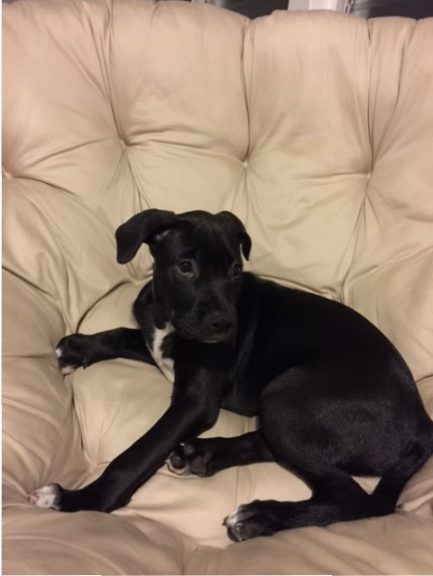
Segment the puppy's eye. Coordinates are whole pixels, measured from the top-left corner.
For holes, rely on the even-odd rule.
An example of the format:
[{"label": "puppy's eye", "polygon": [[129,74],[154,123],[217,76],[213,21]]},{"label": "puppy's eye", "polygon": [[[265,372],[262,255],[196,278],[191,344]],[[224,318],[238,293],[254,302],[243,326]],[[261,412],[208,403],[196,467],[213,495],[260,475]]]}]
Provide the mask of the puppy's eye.
[{"label": "puppy's eye", "polygon": [[232,265],[231,272],[231,276],[235,278],[240,276],[238,275],[240,275],[242,271],[242,267],[241,264],[237,263],[235,263]]},{"label": "puppy's eye", "polygon": [[192,261],[188,260],[181,260],[177,265],[177,267],[181,274],[186,275],[192,275],[194,272],[194,267]]}]

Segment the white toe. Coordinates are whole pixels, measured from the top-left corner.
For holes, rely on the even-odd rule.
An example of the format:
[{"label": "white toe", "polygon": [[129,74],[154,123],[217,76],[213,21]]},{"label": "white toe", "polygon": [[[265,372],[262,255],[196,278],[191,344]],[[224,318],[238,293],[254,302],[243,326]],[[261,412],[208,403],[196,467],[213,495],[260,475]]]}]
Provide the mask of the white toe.
[{"label": "white toe", "polygon": [[73,373],[75,369],[75,367],[71,365],[68,365],[61,368],[61,372],[63,375],[67,375]]},{"label": "white toe", "polygon": [[239,508],[237,508],[235,512],[229,516],[227,516],[224,520],[224,525],[230,528],[234,528],[237,523],[239,520]]},{"label": "white toe", "polygon": [[176,475],[181,476],[190,474],[189,466],[185,466],[182,468],[177,468],[173,467],[169,459],[167,459],[166,462],[168,470],[172,473]]},{"label": "white toe", "polygon": [[56,485],[50,484],[39,489],[34,491],[29,497],[30,502],[35,505],[42,508],[50,508],[59,509],[55,504],[58,494],[58,490]]}]

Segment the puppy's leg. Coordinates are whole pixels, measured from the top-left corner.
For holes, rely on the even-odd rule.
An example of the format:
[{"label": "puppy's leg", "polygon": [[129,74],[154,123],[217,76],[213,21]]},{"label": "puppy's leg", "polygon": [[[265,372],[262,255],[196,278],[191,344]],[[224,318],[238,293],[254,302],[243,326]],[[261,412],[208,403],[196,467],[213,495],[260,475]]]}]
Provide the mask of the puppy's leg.
[{"label": "puppy's leg", "polygon": [[260,431],[258,430],[236,437],[227,438],[219,437],[202,439],[198,438],[180,445],[172,452],[167,462],[170,470],[179,475],[183,475],[191,473],[200,476],[210,476],[221,470],[234,466],[243,465],[260,462],[267,462],[275,460]]},{"label": "puppy's leg", "polygon": [[94,510],[109,512],[127,504],[133,494],[158,468],[162,466],[176,445],[188,438],[197,436],[212,426],[216,420],[218,414],[222,384],[206,377],[202,368],[195,379],[190,371],[175,389],[170,406],[153,427],[110,463],[100,477],[82,489],[76,490],[67,490],[56,484],[49,484],[32,493],[30,500],[38,506],[68,512],[83,510]]},{"label": "puppy's leg", "polygon": [[234,541],[238,542],[258,536],[268,536],[282,530],[310,526],[325,526],[333,522],[359,519],[382,514],[374,508],[372,499],[351,477],[342,475],[335,478],[323,479],[317,479],[317,483],[313,490],[313,497],[308,500],[297,502],[260,501],[256,500],[248,504],[240,506],[234,513],[225,520],[229,537]]},{"label": "puppy's leg", "polygon": [[259,536],[271,535],[281,530],[310,526],[325,526],[334,522],[349,521],[392,514],[396,507],[398,498],[405,484],[416,471],[424,464],[431,454],[431,439],[422,437],[402,458],[396,466],[385,473],[371,495],[367,493],[349,476],[338,470],[333,470],[333,476],[318,478],[307,475],[313,490],[313,497],[309,500],[298,502],[256,501],[240,506],[225,522],[229,537],[236,542]]},{"label": "puppy's leg", "polygon": [[[332,400],[320,395],[322,388],[329,391],[329,380],[323,380],[323,376],[303,369],[294,369],[274,380],[262,396],[260,419],[263,434],[278,462],[295,471],[310,484],[313,494],[311,499],[299,502],[256,501],[239,507],[226,521],[229,537],[236,542],[257,536],[270,535],[280,530],[310,526],[325,526],[332,523],[386,515],[394,511],[400,493],[408,479],[422,466],[433,452],[433,426],[427,421],[407,435],[403,444],[391,425],[390,431],[385,425],[387,414],[377,403],[357,403],[356,396],[348,403],[335,394]],[[358,462],[362,462],[368,473],[383,476],[371,496],[350,477]],[[372,465],[377,445],[382,446],[379,459],[375,457],[375,469]]]},{"label": "puppy's leg", "polygon": [[91,335],[77,334],[73,334],[62,339],[57,345],[56,352],[61,370],[65,374],[70,373],[79,367],[87,367],[99,361],[120,358],[124,358],[142,361],[147,363],[154,364],[154,362],[146,347],[142,333],[140,329],[118,328]]}]

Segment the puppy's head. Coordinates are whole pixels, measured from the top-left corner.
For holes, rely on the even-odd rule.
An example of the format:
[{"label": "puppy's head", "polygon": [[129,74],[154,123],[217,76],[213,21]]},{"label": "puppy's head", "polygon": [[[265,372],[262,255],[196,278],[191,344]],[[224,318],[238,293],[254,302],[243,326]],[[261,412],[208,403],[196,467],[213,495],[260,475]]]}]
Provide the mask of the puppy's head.
[{"label": "puppy's head", "polygon": [[126,263],[132,259],[143,242],[148,244],[154,260],[154,274],[153,281],[155,301],[181,337],[201,342],[210,343],[231,341],[236,333],[237,325],[236,302],[240,292],[242,273],[242,254],[248,260],[251,247],[251,241],[241,221],[231,213],[226,211],[213,215],[202,210],[177,214],[168,211],[151,209],[137,214],[116,230],[118,263]]}]

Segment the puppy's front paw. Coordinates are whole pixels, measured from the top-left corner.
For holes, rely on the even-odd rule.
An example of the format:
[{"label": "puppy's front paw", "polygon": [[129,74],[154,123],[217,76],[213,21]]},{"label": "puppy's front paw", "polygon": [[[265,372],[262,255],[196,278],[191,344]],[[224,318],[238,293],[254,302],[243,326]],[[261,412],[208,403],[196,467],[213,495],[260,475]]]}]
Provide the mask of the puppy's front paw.
[{"label": "puppy's front paw", "polygon": [[86,368],[90,363],[90,351],[91,353],[90,340],[91,336],[80,334],[72,334],[61,339],[56,348],[56,354],[61,372],[65,375],[72,373],[76,369],[80,367]]},{"label": "puppy's front paw", "polygon": [[33,504],[41,508],[50,508],[56,510],[60,510],[61,508],[62,488],[57,484],[52,483],[44,486],[39,489],[32,492],[29,496],[29,501]]}]

